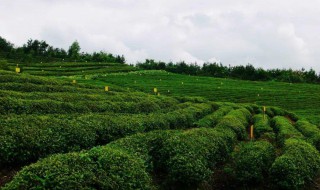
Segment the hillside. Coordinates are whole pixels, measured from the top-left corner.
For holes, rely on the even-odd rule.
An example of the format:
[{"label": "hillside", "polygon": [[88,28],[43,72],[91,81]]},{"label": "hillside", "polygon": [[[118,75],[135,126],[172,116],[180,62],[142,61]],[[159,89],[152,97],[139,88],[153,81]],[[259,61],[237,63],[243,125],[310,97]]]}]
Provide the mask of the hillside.
[{"label": "hillside", "polygon": [[93,80],[83,80],[83,77],[76,77],[81,83],[94,84],[98,84],[102,82],[130,88],[131,90],[142,91],[146,93],[153,94],[153,88],[157,88],[160,94],[163,95],[175,97],[202,97],[212,101],[222,101],[240,103],[254,103],[263,106],[277,106],[294,112],[301,116],[306,118],[319,126],[320,124],[320,110],[318,109],[320,106],[319,97],[320,86],[316,84],[273,82],[264,82],[237,80],[206,77],[200,77],[176,74],[163,71],[138,71],[126,73],[98,75],[88,75],[87,78]]},{"label": "hillside", "polygon": [[[304,118],[317,106],[316,95],[317,85],[302,85],[282,83],[241,81],[203,77],[193,77],[158,71],[137,71],[132,67],[124,65],[105,63],[53,63],[22,65],[22,73],[13,73],[15,66],[5,64],[0,71],[0,153],[1,183],[4,189],[181,189],[220,189],[240,187],[283,188],[289,189],[306,187],[315,188],[317,184],[309,182],[317,177],[320,165],[320,129]],[[254,137],[250,138],[251,125]],[[152,92],[156,87],[160,94]],[[298,116],[290,111],[299,112]],[[302,98],[307,101],[300,104]],[[308,117],[316,121],[317,117]],[[105,85],[110,88],[105,92]]]}]

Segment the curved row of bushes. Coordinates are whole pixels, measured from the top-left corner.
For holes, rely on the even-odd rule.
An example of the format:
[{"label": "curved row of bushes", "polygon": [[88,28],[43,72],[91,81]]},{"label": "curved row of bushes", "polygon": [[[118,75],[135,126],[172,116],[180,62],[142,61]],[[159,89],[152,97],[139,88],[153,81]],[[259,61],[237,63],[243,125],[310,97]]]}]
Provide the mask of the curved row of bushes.
[{"label": "curved row of bushes", "polygon": [[260,138],[264,133],[272,133],[273,131],[273,130],[270,125],[270,119],[268,115],[260,114],[258,114],[253,117],[254,133],[256,138]]},{"label": "curved row of bushes", "polygon": [[234,173],[234,177],[242,183],[249,184],[251,185],[263,182],[264,179],[268,177],[269,170],[276,157],[275,148],[269,142],[265,141],[254,141],[256,142],[241,143],[237,146],[232,154],[232,168]]},{"label": "curved row of bushes", "polygon": [[276,116],[285,116],[289,118],[293,121],[296,122],[299,118],[296,114],[283,109],[278,107],[266,107],[266,114],[271,118],[272,118]]},{"label": "curved row of bushes", "polygon": [[60,81],[56,80],[52,80],[47,78],[41,77],[32,76],[28,75],[21,74],[17,74],[13,72],[7,72],[3,73],[3,71],[0,71],[0,82],[1,84],[6,83],[31,83],[41,85],[70,85],[70,83]]},{"label": "curved row of bushes", "polygon": [[118,101],[109,100],[99,101],[73,101],[69,102],[52,100],[48,99],[32,100],[19,99],[10,97],[0,97],[0,113],[3,114],[56,114],[79,113],[85,113],[96,112],[100,113],[104,112],[125,113],[147,113],[156,112],[167,111],[173,108],[176,108],[177,102],[173,100],[169,99],[159,99],[158,101],[154,101],[154,98],[146,98],[139,101],[130,101],[130,102],[118,100]]},{"label": "curved row of bushes", "polygon": [[285,141],[284,152],[281,156],[276,159],[271,168],[270,175],[277,186],[283,189],[296,189],[300,188],[308,182],[312,180],[318,173],[320,168],[320,155],[318,151],[310,144],[301,139],[291,138]]},{"label": "curved row of bushes", "polygon": [[166,129],[189,128],[193,127],[195,122],[199,119],[215,110],[217,105],[213,103],[211,104],[192,104],[185,108],[166,113],[155,113],[147,115],[102,115],[95,114],[81,115],[48,115],[44,116],[26,115],[16,116],[18,115],[11,115],[1,118],[0,127],[0,161],[1,165],[9,163],[24,164],[36,160],[40,157],[46,156],[50,154],[62,152],[76,151],[107,143],[130,134],[158,129]]},{"label": "curved row of bushes", "polygon": [[125,150],[106,147],[98,147],[85,152],[62,154],[51,156],[36,163],[26,167],[19,172],[12,181],[3,188],[3,190],[32,189],[55,189],[59,190],[72,189],[84,189],[88,190],[101,189],[111,190],[116,189],[122,190],[131,189],[153,189],[153,187],[150,175],[146,171],[144,163],[139,157],[129,154]]},{"label": "curved row of bushes", "polygon": [[222,106],[216,111],[211,114],[208,115],[201,119],[195,123],[198,127],[208,127],[206,128],[214,127],[219,123],[220,119],[232,110],[233,110],[233,108],[229,106]]},{"label": "curved row of bushes", "polygon": [[[52,156],[26,167],[7,185],[4,189],[43,188],[49,189],[53,187],[59,188],[64,186],[70,189],[92,188],[115,189],[129,189],[140,188],[144,189],[155,188],[150,184],[154,184],[181,189],[185,188],[196,187],[201,183],[209,179],[216,168],[228,160],[238,139],[244,139],[243,132],[251,121],[251,114],[247,109],[242,108],[231,111],[220,120],[215,128],[197,128],[183,131],[177,130],[163,130],[146,133],[138,133],[112,142],[107,145],[83,152]],[[234,173],[241,183],[259,183],[266,178],[270,178],[276,187],[287,189],[295,189],[305,184],[315,176],[320,168],[320,156],[318,151],[310,144],[301,139],[293,138],[298,136],[285,135],[292,126],[289,120],[284,117],[275,117],[272,121],[277,132],[284,134],[285,144],[283,154],[275,159],[275,150],[269,142],[262,141],[243,143],[236,147],[232,155]],[[118,157],[105,159],[106,163],[102,166],[100,156],[114,155],[111,151],[115,151],[122,155],[127,155],[138,162],[128,164],[128,157],[121,159],[125,164],[118,162]],[[190,110],[198,119],[209,113],[207,108],[206,113],[201,116],[200,112],[194,112],[198,109],[194,107]],[[165,126],[165,122],[160,118],[166,118],[170,115],[155,117],[160,120],[159,125]],[[185,117],[189,127],[195,122]],[[92,156],[92,152],[99,152],[98,157]],[[181,130],[187,128],[176,123]],[[113,165],[112,159],[120,165]],[[136,176],[143,176],[138,182]],[[173,128],[168,124],[165,129]],[[211,105],[211,109],[219,107]],[[236,121],[228,124],[228,120]],[[157,179],[151,183],[151,178]],[[86,118],[89,123],[91,119]],[[220,105],[222,109],[225,105]],[[140,168],[136,168],[138,163]],[[116,167],[116,171],[111,170]]]},{"label": "curved row of bushes", "polygon": [[94,148],[88,151],[50,156],[22,169],[8,185],[4,189],[67,189],[130,189],[142,188],[143,189],[150,189],[151,185],[150,175],[154,173],[162,173],[158,177],[164,185],[175,185],[181,187],[191,185],[196,185],[209,177],[215,164],[222,162],[226,159],[232,150],[233,144],[236,139],[234,133],[224,133],[218,132],[214,129],[204,128],[198,128],[185,131],[159,131],[142,134],[138,134],[115,141],[105,146]]},{"label": "curved row of bushes", "polygon": [[320,130],[317,126],[312,124],[307,121],[303,120],[299,120],[295,125],[295,126],[306,138],[307,142],[311,143],[312,144],[320,151]]},{"label": "curved row of bushes", "polygon": [[[45,92],[49,93],[54,92],[74,92],[90,94],[97,93],[97,91],[87,88],[82,88],[81,86],[57,85],[40,84],[28,83],[21,83],[12,82],[8,83],[1,83],[0,88],[0,90],[16,91],[23,92]],[[101,91],[102,92],[103,88]]]},{"label": "curved row of bushes", "polygon": [[247,134],[246,130],[251,120],[251,113],[245,108],[241,108],[239,109],[233,110],[229,112],[226,116],[224,116],[216,126],[215,128],[218,130],[220,130],[223,132],[230,130],[236,133],[237,137],[239,140],[243,140],[247,138]]},{"label": "curved row of bushes", "polygon": [[[99,63],[95,62],[53,62],[49,63],[32,63],[31,66],[34,67],[41,67],[39,68],[45,67],[49,68],[53,67],[57,67],[60,68],[60,66],[63,67],[74,67],[78,68],[79,67],[96,66],[112,66],[119,65],[119,63],[109,63],[103,62]],[[27,63],[22,63],[19,65],[28,67],[30,65]],[[8,65],[15,66],[15,64],[14,64],[10,64]]]},{"label": "curved row of bushes", "polygon": [[299,138],[303,138],[303,136],[292,124],[288,119],[288,118],[281,116],[275,116],[271,121],[271,125],[276,133],[277,133],[277,142],[278,146],[282,147],[284,144],[285,140],[292,137]]},{"label": "curved row of bushes", "polygon": [[42,76],[65,76],[84,75],[93,75],[99,73],[103,74],[107,73],[111,73],[128,72],[140,70],[134,67],[126,65],[115,65],[117,66],[108,67],[104,67],[96,69],[88,69],[84,68],[81,70],[77,71],[71,70],[72,71],[64,70],[55,70],[49,71],[51,70],[50,68],[48,72],[44,67],[41,71],[40,69],[37,71],[31,70],[30,72],[27,67],[21,72],[26,73],[33,75]]},{"label": "curved row of bushes", "polygon": [[[161,131],[163,135],[149,136],[146,134],[140,134],[116,141],[108,145],[112,147],[116,146],[131,152],[136,152],[135,155],[137,155],[145,160],[146,166],[149,170],[147,171],[159,170],[165,174],[164,181],[166,184],[185,185],[196,185],[206,179],[210,176],[215,165],[224,161],[231,152],[236,141],[236,134],[237,130],[227,125],[220,125],[220,127],[211,129],[207,128],[202,128],[187,130],[183,132],[176,131],[171,133],[175,135]],[[240,125],[245,125],[249,122],[247,119],[247,115],[249,112],[245,109],[239,109],[231,112],[223,118],[229,118],[243,116],[239,119]],[[194,113],[194,121],[190,120],[190,125],[194,124],[196,117],[198,120],[201,115],[201,109],[194,107],[192,108],[187,108]],[[210,105],[210,109],[208,108],[208,104],[201,104],[207,108],[202,109],[206,112],[203,116],[210,113],[209,110],[215,106]],[[16,184],[25,183],[18,180],[22,174],[19,174],[11,184]],[[29,173],[28,167],[23,170],[20,173],[31,175],[33,172]],[[185,128],[186,126],[180,122],[177,122],[177,128]],[[45,168],[45,161],[41,162]],[[164,118],[173,114],[167,114]],[[131,139],[134,141],[129,141],[125,139]],[[54,175],[59,175],[59,171]],[[170,123],[168,127],[172,128]],[[156,160],[156,163],[150,162]],[[38,170],[45,170],[44,168]],[[39,183],[33,183],[36,185]]]}]

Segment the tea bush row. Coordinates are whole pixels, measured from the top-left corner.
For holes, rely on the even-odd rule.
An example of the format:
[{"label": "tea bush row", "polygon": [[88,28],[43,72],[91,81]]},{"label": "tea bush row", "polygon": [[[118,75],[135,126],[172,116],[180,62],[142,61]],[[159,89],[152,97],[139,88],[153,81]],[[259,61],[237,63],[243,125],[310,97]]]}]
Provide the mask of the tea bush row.
[{"label": "tea bush row", "polygon": [[310,181],[317,175],[320,168],[320,156],[318,150],[310,144],[301,139],[290,138],[285,141],[284,152],[280,157],[278,157],[272,165],[270,172],[270,176],[272,177],[274,184],[282,189],[299,189],[308,182]]},{"label": "tea bush row", "polygon": [[299,138],[303,138],[303,136],[292,124],[286,117],[280,116],[275,116],[271,121],[271,125],[276,133],[277,135],[277,142],[278,146],[282,147],[284,144],[285,140],[292,137]]},{"label": "tea bush row", "polygon": [[268,133],[273,132],[273,130],[270,125],[270,119],[268,115],[260,114],[258,114],[253,117],[254,131],[255,137],[257,138],[261,137],[264,133]]},{"label": "tea bush row", "polygon": [[117,189],[121,190],[130,189],[154,189],[153,186],[150,175],[146,171],[144,163],[139,157],[132,155],[121,149],[117,149],[108,147],[98,147],[90,150],[78,153],[59,154],[49,157],[22,169],[15,177],[12,181],[3,188],[4,190],[29,189],[55,189],[59,190],[70,189],[110,189],[108,190]]},{"label": "tea bush row", "polygon": [[320,151],[320,130],[317,126],[312,124],[305,120],[299,120],[295,125],[296,128],[306,137],[306,141],[312,144]]},{"label": "tea bush row", "polygon": [[262,183],[264,179],[268,177],[269,170],[272,164],[276,157],[275,148],[269,142],[265,141],[257,141],[255,142],[241,143],[237,146],[232,154],[232,168],[236,179],[245,184],[257,184]]},{"label": "tea bush row", "polygon": [[222,118],[215,128],[222,131],[223,132],[227,130],[231,130],[236,133],[237,137],[239,140],[243,140],[247,138],[247,134],[246,130],[252,118],[251,117],[251,113],[245,108],[241,108],[239,109],[233,110],[227,114],[227,115]]},{"label": "tea bush row", "polygon": [[130,134],[158,129],[175,129],[180,128],[184,129],[193,127],[194,123],[202,117],[210,113],[214,110],[214,104],[195,104],[182,109],[178,109],[167,113],[162,113],[145,115],[141,114],[129,115],[118,115],[112,114],[108,115],[102,114],[70,115],[47,115],[43,116],[29,115],[10,115],[1,118],[0,127],[0,162],[2,165],[7,163],[24,164],[36,160],[40,157],[44,157],[50,154],[62,152],[77,151],[84,149],[90,148],[97,145],[105,144]]}]

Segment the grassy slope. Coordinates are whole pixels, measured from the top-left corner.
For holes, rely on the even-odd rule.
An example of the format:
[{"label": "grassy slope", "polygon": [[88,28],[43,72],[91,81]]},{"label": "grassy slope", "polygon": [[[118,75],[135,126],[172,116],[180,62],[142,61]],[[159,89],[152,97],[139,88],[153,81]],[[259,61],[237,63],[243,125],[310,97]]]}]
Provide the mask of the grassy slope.
[{"label": "grassy slope", "polygon": [[156,87],[161,95],[178,96],[199,96],[207,98],[214,101],[222,101],[240,103],[255,103],[259,105],[273,106],[277,106],[294,112],[301,116],[305,117],[318,125],[320,124],[320,119],[318,116],[320,112],[318,108],[320,105],[319,96],[320,86],[313,84],[294,84],[279,82],[265,82],[247,81],[206,77],[188,76],[186,75],[174,74],[163,71],[137,71],[139,72],[122,73],[102,75],[93,75],[89,76],[92,80],[80,79],[80,82],[94,84],[111,84],[145,92],[148,93],[153,93],[153,88]]}]

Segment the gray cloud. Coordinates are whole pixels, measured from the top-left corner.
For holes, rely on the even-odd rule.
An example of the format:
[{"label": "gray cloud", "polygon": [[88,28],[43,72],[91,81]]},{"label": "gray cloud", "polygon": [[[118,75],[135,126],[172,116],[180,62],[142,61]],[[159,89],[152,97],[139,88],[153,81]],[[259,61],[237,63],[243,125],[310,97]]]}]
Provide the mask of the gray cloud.
[{"label": "gray cloud", "polygon": [[68,48],[72,41],[78,40],[83,51],[94,51],[103,50],[118,54],[124,54],[129,62],[133,63],[149,58],[166,61],[182,61],[202,63],[208,61],[220,61],[225,64],[245,64],[249,62],[256,66],[267,68],[290,68],[299,69],[303,67],[307,69],[313,68],[320,72],[320,67],[317,63],[320,57],[320,38],[318,34],[320,30],[320,19],[319,14],[320,0],[310,0],[306,2],[294,0],[285,0],[281,1],[271,0],[267,1],[245,0],[241,1],[231,0],[220,1],[214,0],[210,1],[204,0],[195,1],[187,0],[178,0],[174,1],[164,0],[72,0],[68,1],[56,0],[30,0],[26,1],[20,0],[2,0],[0,6],[0,35],[18,45],[25,43],[29,38],[42,39],[58,47]]}]

